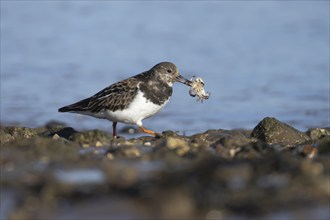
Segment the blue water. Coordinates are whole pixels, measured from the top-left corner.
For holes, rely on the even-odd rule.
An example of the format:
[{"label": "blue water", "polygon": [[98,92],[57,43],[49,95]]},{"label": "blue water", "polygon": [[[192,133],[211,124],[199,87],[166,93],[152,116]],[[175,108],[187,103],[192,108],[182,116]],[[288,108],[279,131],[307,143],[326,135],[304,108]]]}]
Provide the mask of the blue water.
[{"label": "blue water", "polygon": [[145,120],[143,125],[158,132],[169,129],[188,134],[204,131],[213,128],[229,129],[240,128],[252,129],[263,117],[273,116],[302,130],[312,127],[330,126],[329,111],[329,1],[239,1],[179,2],[163,1],[159,2],[68,1],[1,1],[1,124],[17,124],[34,127],[42,125],[50,120],[60,120],[77,129],[111,129],[111,123],[86,116],[57,113],[58,108],[94,94],[112,83],[151,68],[155,64],[162,61],[171,61],[177,65],[182,75],[189,78],[196,74],[205,80],[205,89],[211,93],[211,98],[203,103],[197,103],[195,99],[188,95],[188,87],[181,84],[175,85],[172,100],[158,116]]}]

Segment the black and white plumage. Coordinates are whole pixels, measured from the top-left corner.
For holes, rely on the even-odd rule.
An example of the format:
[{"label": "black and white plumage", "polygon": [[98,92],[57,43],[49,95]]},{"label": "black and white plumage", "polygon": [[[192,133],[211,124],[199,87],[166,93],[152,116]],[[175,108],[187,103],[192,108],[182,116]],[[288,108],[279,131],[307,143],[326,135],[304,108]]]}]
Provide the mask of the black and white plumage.
[{"label": "black and white plumage", "polygon": [[167,62],[163,62],[156,65],[149,70],[139,74],[113,84],[90,97],[70,105],[60,108],[58,112],[72,112],[109,120],[113,122],[113,135],[116,139],[116,126],[118,122],[129,124],[136,124],[140,129],[143,132],[156,136],[159,135],[155,132],[147,129],[143,127],[142,120],[151,117],[162,109],[168,102],[172,94],[172,86],[174,82],[180,82],[189,86],[191,82],[180,75],[178,69],[173,63]]}]

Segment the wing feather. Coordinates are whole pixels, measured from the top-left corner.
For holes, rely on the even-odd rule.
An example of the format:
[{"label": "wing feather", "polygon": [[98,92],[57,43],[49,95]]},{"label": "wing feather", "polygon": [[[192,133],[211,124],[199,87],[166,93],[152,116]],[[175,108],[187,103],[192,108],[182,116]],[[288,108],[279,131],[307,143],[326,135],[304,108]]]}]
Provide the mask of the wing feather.
[{"label": "wing feather", "polygon": [[137,92],[138,88],[138,80],[134,78],[131,78],[124,80],[114,84],[102,90],[91,97],[87,107],[87,110],[91,112],[98,112],[102,110],[102,109],[106,109],[111,111],[122,110],[128,106],[134,98]]},{"label": "wing feather", "polygon": [[104,108],[111,111],[122,110],[128,106],[134,98],[137,93],[138,89],[139,79],[135,77],[133,77],[118,82],[109,86],[90,97],[77,102],[67,106],[62,107],[57,111],[62,112],[82,112],[86,111],[94,113],[102,111]]}]

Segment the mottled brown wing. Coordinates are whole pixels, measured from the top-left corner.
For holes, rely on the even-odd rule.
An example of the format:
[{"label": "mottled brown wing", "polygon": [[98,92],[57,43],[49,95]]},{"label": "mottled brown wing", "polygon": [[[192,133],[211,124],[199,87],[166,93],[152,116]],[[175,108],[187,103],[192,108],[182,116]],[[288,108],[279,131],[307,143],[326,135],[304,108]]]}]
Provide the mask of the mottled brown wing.
[{"label": "mottled brown wing", "polygon": [[88,105],[86,110],[92,112],[98,112],[102,110],[102,109],[106,109],[111,111],[122,110],[128,106],[134,98],[137,93],[138,89],[138,80],[134,78],[131,78],[124,80],[114,84],[102,90],[90,98]]}]

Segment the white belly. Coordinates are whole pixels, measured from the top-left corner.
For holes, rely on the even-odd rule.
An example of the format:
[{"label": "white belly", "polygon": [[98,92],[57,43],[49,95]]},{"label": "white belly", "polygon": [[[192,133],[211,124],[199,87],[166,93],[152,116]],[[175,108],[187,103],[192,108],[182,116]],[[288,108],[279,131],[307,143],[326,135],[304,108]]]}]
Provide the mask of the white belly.
[{"label": "white belly", "polygon": [[87,114],[98,118],[102,118],[107,119],[114,122],[120,122],[128,124],[137,124],[138,126],[142,126],[142,120],[146,118],[148,118],[152,116],[158,112],[168,103],[169,99],[166,101],[161,106],[154,104],[143,96],[142,92],[138,92],[138,93],[129,106],[129,107],[123,110],[118,110],[114,112],[107,110],[103,110],[100,112],[95,114],[91,114],[85,113]]}]

